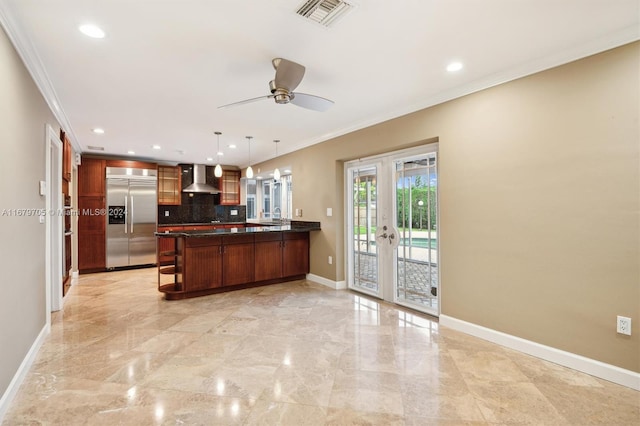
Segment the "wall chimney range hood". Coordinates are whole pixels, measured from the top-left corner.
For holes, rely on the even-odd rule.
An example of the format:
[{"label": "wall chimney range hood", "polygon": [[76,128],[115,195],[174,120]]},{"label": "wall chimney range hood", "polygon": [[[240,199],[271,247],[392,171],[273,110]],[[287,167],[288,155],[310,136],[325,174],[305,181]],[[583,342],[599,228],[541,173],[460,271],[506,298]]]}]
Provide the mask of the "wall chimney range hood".
[{"label": "wall chimney range hood", "polygon": [[211,185],[206,183],[206,165],[200,164],[193,164],[193,183],[182,190],[183,192],[192,193],[220,194],[220,190]]}]

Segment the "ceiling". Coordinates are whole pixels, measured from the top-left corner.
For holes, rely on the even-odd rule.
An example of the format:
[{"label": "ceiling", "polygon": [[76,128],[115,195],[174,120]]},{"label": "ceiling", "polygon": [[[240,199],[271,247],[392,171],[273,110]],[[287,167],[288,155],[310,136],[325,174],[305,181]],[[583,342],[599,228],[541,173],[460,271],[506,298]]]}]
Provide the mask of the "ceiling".
[{"label": "ceiling", "polygon": [[[355,0],[355,8],[327,29],[294,13],[305,0],[47,0],[0,0],[0,19],[58,119],[81,152],[92,152],[88,146],[104,147],[103,153],[176,162],[217,163],[217,141],[214,131],[220,131],[221,163],[245,167],[249,161],[246,135],[252,136],[251,163],[275,157],[274,139],[279,139],[278,154],[290,152],[366,126],[639,39],[639,0]],[[326,112],[317,112],[291,105],[278,105],[271,99],[220,110],[218,106],[271,93],[267,84],[275,77],[271,60],[277,56],[306,65],[306,73],[297,91],[329,98],[336,103]],[[106,38],[91,39],[77,30],[84,23],[96,24],[106,32]],[[452,73],[445,69],[451,61],[461,61],[463,69]],[[91,131],[98,127],[106,131],[100,136]]]}]

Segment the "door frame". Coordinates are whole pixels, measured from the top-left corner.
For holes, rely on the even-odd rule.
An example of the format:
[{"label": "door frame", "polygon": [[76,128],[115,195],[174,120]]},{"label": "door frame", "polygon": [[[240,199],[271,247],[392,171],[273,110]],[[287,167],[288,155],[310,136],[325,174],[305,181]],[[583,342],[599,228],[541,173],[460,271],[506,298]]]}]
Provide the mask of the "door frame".
[{"label": "door frame", "polygon": [[[354,288],[350,285],[352,278],[351,263],[352,237],[350,233],[350,221],[353,213],[352,196],[349,190],[351,184],[349,171],[352,167],[374,165],[379,165],[378,176],[378,201],[381,193],[388,194],[383,196],[383,201],[387,205],[377,204],[378,226],[386,220],[395,227],[397,208],[394,197],[395,169],[388,165],[393,165],[397,161],[412,157],[416,157],[433,152],[440,158],[438,140],[414,147],[379,154],[350,161],[344,162],[344,226],[345,252],[344,261],[346,285],[349,290]],[[380,284],[379,293],[356,290],[365,294],[382,299],[388,302],[419,310],[415,306],[403,304],[397,300],[396,293],[397,265],[397,250],[393,249],[390,254],[388,250],[378,256],[379,263],[385,262],[379,270],[381,274],[380,279],[393,276],[393,285],[386,285]],[[438,316],[441,308],[441,268],[438,272]],[[436,214],[439,222],[440,215],[438,202]],[[438,267],[440,268],[440,250],[438,250]],[[389,219],[384,219],[384,215],[389,216]],[[439,183],[437,195],[439,200]],[[385,202],[384,197],[390,198]],[[437,242],[439,248],[440,239]]]},{"label": "door frame", "polygon": [[64,299],[62,295],[63,287],[62,275],[63,268],[62,264],[63,260],[63,216],[64,212],[62,204],[62,143],[57,134],[48,123],[45,130],[45,149],[46,153],[45,166],[45,226],[46,238],[45,249],[46,317],[48,327],[51,323],[51,312],[62,309]]}]

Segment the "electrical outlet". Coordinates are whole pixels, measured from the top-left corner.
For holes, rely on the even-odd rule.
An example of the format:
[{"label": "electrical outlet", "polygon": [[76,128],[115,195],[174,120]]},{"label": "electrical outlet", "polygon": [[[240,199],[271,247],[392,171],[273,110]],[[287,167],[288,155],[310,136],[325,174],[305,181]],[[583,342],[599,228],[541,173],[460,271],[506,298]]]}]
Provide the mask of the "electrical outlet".
[{"label": "electrical outlet", "polygon": [[631,335],[631,318],[621,316],[617,316],[617,333],[628,335]]},{"label": "electrical outlet", "polygon": [[332,256],[328,256],[328,264],[332,264],[333,261]]},{"label": "electrical outlet", "polygon": [[169,217],[169,211],[165,211],[164,213],[165,217]]}]

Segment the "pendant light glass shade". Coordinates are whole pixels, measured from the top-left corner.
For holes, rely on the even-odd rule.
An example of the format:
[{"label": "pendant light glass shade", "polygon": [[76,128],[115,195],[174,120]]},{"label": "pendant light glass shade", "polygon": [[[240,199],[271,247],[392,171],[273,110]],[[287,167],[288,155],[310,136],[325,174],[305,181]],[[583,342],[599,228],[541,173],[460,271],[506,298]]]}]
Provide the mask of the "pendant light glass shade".
[{"label": "pendant light glass shade", "polygon": [[219,161],[220,151],[220,138],[221,132],[216,131],[215,133],[217,136],[217,155],[218,163],[215,167],[214,172],[214,176],[220,178],[222,175],[222,168]]},{"label": "pendant light glass shade", "polygon": [[[274,171],[274,180],[279,180],[281,176],[280,173],[279,169],[276,167]],[[277,144],[281,141],[277,140],[273,140],[276,145],[276,154],[275,158],[277,158],[278,155],[277,150]]]},{"label": "pendant light glass shade", "polygon": [[253,178],[253,170],[251,166],[251,142],[252,136],[246,136],[246,137],[248,140],[248,145],[249,161],[249,165],[246,171],[246,177],[250,179]]}]

